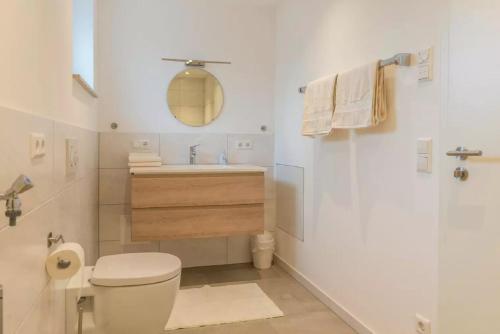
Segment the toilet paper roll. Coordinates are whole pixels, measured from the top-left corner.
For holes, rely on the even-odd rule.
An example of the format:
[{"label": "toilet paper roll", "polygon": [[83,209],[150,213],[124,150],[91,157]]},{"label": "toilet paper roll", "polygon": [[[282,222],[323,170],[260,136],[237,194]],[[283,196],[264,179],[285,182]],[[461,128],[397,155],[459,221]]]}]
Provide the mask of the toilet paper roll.
[{"label": "toilet paper roll", "polygon": [[58,280],[64,280],[73,277],[81,269],[84,264],[84,252],[82,247],[76,243],[65,243],[60,245],[50,254],[46,260],[46,269],[51,278]]}]

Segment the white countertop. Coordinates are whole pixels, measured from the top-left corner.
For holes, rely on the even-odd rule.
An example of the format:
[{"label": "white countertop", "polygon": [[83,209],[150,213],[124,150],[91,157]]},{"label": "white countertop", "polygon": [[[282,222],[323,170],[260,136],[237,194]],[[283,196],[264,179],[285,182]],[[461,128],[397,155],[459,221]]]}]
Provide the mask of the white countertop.
[{"label": "white countertop", "polygon": [[213,173],[240,173],[261,172],[265,172],[266,168],[258,166],[248,165],[217,165],[163,165],[159,167],[138,167],[130,168],[130,174],[135,175],[169,174],[190,174]]}]

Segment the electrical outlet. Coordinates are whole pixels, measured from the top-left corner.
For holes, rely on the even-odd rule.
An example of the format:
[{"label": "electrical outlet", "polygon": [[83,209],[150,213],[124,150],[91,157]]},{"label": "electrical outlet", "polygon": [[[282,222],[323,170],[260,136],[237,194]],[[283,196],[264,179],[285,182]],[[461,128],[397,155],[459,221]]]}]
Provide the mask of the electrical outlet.
[{"label": "electrical outlet", "polygon": [[416,321],[415,325],[416,333],[419,334],[431,334],[431,321],[418,314],[416,314]]},{"label": "electrical outlet", "polygon": [[45,134],[36,133],[32,133],[30,137],[30,148],[31,158],[34,159],[39,158],[45,156],[46,152],[46,139]]},{"label": "electrical outlet", "polygon": [[69,175],[73,175],[77,172],[79,164],[79,159],[78,140],[73,138],[67,138],[66,141],[66,174]]},{"label": "electrical outlet", "polygon": [[150,151],[151,149],[151,144],[150,140],[144,139],[140,139],[142,140],[137,140],[133,141],[133,148],[136,149],[144,151]]},{"label": "electrical outlet", "polygon": [[253,148],[253,142],[250,140],[241,140],[243,141],[238,141],[236,142],[236,146],[238,150],[252,150]]}]

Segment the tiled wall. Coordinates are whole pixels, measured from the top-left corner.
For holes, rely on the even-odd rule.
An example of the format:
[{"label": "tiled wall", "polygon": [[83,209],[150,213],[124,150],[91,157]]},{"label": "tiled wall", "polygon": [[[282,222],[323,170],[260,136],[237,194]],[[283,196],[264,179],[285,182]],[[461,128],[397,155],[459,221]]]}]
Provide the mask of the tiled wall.
[{"label": "tiled wall", "polygon": [[[158,251],[171,253],[180,257],[184,267],[189,267],[251,262],[251,258],[249,236],[222,238],[177,240],[156,242],[134,243],[130,242],[130,188],[127,161],[129,152],[133,151],[133,141],[147,139],[151,142],[152,151],[160,154],[164,164],[189,164],[189,145],[200,144],[198,148],[197,163],[204,164],[216,164],[220,153],[227,152],[229,164],[252,164],[267,167],[266,178],[266,194],[265,215],[266,229],[273,231],[275,226],[275,190],[273,177],[274,171],[274,135],[246,135],[206,134],[202,135],[184,134],[146,134],[100,133],[100,175],[99,198],[100,205],[99,224],[100,256],[128,252]],[[252,140],[253,150],[238,150],[235,143],[242,140]]]},{"label": "tiled wall", "polygon": [[[48,232],[62,233],[66,240],[80,243],[86,251],[87,264],[94,264],[97,254],[97,232],[98,210],[97,193],[98,179],[98,137],[97,133],[28,114],[6,109],[0,107],[0,191],[7,189],[15,178],[21,173],[31,177],[35,185],[33,189],[21,195],[23,202],[23,214],[16,227],[7,227],[7,221],[3,216],[4,202],[0,202],[0,282],[4,287],[4,334],[19,333],[25,334],[42,333],[64,334],[64,290],[58,289],[50,282],[45,270],[45,260],[51,249],[47,249],[46,240]],[[80,166],[75,176],[65,176],[65,141],[67,137],[79,140]],[[31,133],[42,133],[46,135],[47,151],[44,157],[37,159],[30,159],[29,139]]]}]

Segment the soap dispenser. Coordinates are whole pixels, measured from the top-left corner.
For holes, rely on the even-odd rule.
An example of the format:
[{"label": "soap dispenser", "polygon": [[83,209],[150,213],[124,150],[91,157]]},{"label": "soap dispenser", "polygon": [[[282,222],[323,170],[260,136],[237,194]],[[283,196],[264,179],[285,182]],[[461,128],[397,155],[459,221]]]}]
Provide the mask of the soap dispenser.
[{"label": "soap dispenser", "polygon": [[221,152],[223,153],[220,153],[218,160],[218,164],[223,165],[227,165],[228,161],[227,162],[227,157],[225,152]]}]

